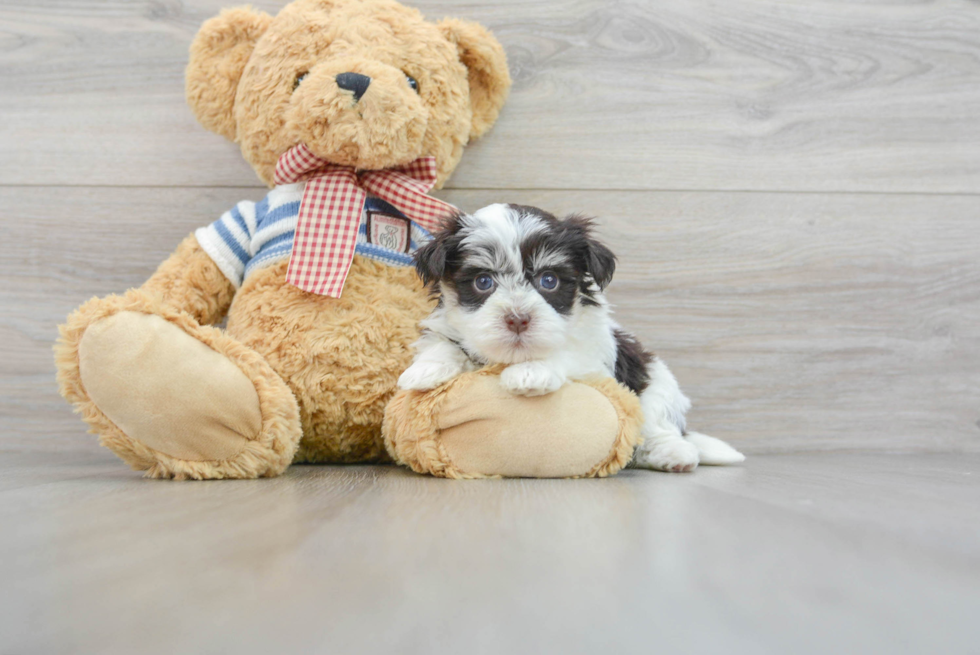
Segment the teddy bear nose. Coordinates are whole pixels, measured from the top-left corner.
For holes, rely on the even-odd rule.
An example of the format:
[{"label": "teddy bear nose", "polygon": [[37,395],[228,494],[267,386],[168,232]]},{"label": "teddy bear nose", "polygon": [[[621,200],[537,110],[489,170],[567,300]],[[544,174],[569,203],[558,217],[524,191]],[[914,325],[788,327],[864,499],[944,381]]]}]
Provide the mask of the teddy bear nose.
[{"label": "teddy bear nose", "polygon": [[347,72],[336,75],[336,82],[341,89],[348,90],[353,92],[355,102],[359,101],[367,90],[371,82],[371,78],[365,75],[351,72]]}]

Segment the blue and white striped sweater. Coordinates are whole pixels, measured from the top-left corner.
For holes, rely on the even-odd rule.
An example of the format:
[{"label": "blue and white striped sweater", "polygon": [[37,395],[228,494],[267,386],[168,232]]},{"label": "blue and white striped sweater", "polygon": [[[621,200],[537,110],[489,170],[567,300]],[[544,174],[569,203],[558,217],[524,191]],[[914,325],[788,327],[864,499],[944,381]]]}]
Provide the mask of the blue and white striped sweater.
[{"label": "blue and white striped sweater", "polygon": [[[277,186],[260,202],[242,201],[209,226],[198,229],[195,234],[199,243],[229,280],[237,287],[255,270],[286,259],[290,256],[305,183]],[[431,238],[428,232],[412,221],[410,231],[410,253],[398,252],[368,242],[365,218],[367,211],[377,211],[404,218],[403,214],[386,202],[370,196],[366,201],[355,249],[356,254],[396,266],[411,266],[411,253]]]}]

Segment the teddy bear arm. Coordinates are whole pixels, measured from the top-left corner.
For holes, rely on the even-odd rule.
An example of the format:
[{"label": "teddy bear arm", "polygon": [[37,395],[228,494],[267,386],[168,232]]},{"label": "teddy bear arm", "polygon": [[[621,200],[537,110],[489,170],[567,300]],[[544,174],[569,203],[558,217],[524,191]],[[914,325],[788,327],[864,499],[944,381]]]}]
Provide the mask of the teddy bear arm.
[{"label": "teddy bear arm", "polygon": [[235,287],[200,245],[192,233],[183,240],[174,252],[160,265],[152,276],[142,285],[141,290],[161,302],[166,308],[189,313],[202,325],[215,324],[221,321],[227,312],[235,292]]}]

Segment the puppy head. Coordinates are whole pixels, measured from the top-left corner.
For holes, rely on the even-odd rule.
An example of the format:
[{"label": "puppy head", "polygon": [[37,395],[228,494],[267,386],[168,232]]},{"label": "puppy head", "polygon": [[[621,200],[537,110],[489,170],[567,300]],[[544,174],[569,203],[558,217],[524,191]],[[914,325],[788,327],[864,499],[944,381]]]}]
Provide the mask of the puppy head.
[{"label": "puppy head", "polygon": [[616,260],[611,251],[592,237],[592,220],[574,215],[562,220],[542,210],[529,206],[494,204],[469,215],[459,214],[451,217],[434,239],[416,252],[416,267],[424,282],[440,295],[441,316],[470,352],[492,363],[511,363],[539,359],[562,347],[577,318],[591,309],[605,310],[602,292],[613,276]]}]

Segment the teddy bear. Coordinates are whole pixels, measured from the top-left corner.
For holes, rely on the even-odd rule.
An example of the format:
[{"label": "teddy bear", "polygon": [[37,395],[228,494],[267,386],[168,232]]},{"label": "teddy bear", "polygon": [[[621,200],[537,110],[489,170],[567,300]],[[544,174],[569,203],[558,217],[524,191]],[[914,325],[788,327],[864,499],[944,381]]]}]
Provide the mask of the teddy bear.
[{"label": "teddy bear", "polygon": [[519,398],[500,393],[492,369],[469,374],[429,393],[396,394],[396,378],[409,365],[419,322],[434,306],[410,263],[412,254],[448,207],[427,194],[447,181],[470,141],[483,135],[495,122],[511,86],[504,50],[488,29],[464,20],[426,21],[418,11],[391,0],[293,0],[274,17],[247,7],[228,9],[203,24],[192,43],[186,75],[187,102],[202,126],[235,142],[270,192],[261,202],[241,202],[185,238],[144,284],[123,294],[89,300],[67,318],[55,349],[59,388],[106,447],[146,477],[184,479],[254,478],[280,475],[291,463],[401,463],[421,472],[447,477],[607,475],[626,465],[639,436],[636,399],[610,379],[573,384],[546,398]]}]

